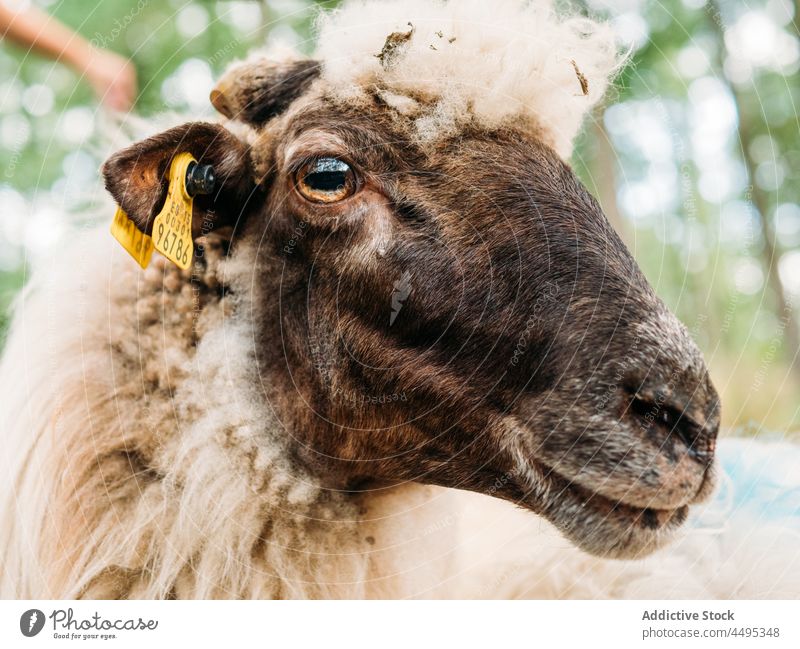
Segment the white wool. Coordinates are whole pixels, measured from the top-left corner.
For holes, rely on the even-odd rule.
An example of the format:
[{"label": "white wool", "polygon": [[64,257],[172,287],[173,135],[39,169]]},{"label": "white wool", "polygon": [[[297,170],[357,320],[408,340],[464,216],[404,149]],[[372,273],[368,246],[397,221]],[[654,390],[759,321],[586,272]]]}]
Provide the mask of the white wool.
[{"label": "white wool", "polygon": [[[211,302],[198,316],[196,349],[187,333],[194,299],[187,281],[160,257],[142,274],[104,228],[77,236],[37,272],[20,299],[0,370],[5,395],[0,510],[0,595],[7,597],[248,597],[334,593],[359,595],[358,588],[337,589],[336,581],[356,582],[364,577],[364,558],[316,567],[313,556],[353,541],[353,530],[346,527],[317,546],[302,519],[317,512],[318,487],[314,484],[302,499],[293,494],[294,514],[283,518],[292,485],[306,477],[290,469],[278,428],[256,396],[248,319],[228,317],[232,304]],[[121,450],[146,449],[159,480],[132,469]],[[230,282],[251,267],[250,260],[226,263]],[[281,549],[290,546],[310,557],[299,561]]]},{"label": "white wool", "polygon": [[[473,119],[491,128],[510,121],[531,122],[562,157],[567,158],[585,115],[602,97],[622,61],[610,26],[581,16],[558,16],[549,1],[527,3],[520,0],[481,1],[392,0],[384,2],[353,1],[322,17],[316,57],[323,62],[323,77],[342,99],[355,98],[376,87],[434,103],[415,123],[421,140],[453,133],[461,120]],[[378,58],[389,35],[407,33],[413,28],[410,38],[382,61]]]},{"label": "white wool", "polygon": [[[767,521],[755,511],[721,508],[718,501],[694,510],[680,538],[646,558],[637,560],[604,559],[588,555],[573,546],[543,519],[503,502],[483,496],[465,494],[460,508],[466,513],[460,520],[459,541],[461,551],[464,597],[507,599],[773,599],[800,598],[800,534],[796,520]],[[705,527],[705,521],[710,515],[724,521],[719,527]]]},{"label": "white wool", "polygon": [[[414,484],[382,491],[357,502],[321,489],[318,480],[290,461],[286,432],[257,388],[269,377],[257,377],[249,317],[253,248],[240,244],[232,258],[211,263],[239,297],[210,300],[198,313],[187,277],[158,255],[142,273],[104,227],[76,235],[37,271],[17,301],[14,321],[0,364],[3,451],[0,455],[0,598],[136,597],[141,598],[373,597],[444,596],[440,589],[454,571],[446,555],[433,566],[421,559],[438,542],[452,548],[452,528],[421,535],[451,510],[448,491]],[[147,468],[135,467],[137,449],[149,458]],[[191,313],[196,313],[197,344],[192,343]]]}]

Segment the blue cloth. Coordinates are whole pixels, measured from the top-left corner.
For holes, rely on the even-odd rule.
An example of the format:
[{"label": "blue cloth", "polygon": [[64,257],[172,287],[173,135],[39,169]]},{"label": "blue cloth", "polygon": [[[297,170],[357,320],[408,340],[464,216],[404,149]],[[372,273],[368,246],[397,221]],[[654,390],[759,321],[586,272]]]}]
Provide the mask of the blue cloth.
[{"label": "blue cloth", "polygon": [[693,522],[695,527],[704,527],[722,524],[724,519],[740,513],[747,513],[755,522],[779,522],[783,526],[800,530],[800,445],[784,442],[751,438],[723,439],[719,440],[717,454],[719,462],[719,486],[711,502],[698,513]]}]

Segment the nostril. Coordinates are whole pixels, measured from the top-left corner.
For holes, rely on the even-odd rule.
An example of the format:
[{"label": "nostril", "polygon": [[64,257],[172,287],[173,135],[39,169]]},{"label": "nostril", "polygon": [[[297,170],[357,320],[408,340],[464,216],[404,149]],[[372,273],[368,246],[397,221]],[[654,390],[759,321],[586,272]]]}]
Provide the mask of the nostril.
[{"label": "nostril", "polygon": [[645,432],[657,431],[666,440],[680,440],[691,457],[704,464],[710,464],[713,458],[714,444],[716,432],[699,423],[687,412],[687,408],[669,399],[662,393],[647,394],[630,390],[629,412]]}]

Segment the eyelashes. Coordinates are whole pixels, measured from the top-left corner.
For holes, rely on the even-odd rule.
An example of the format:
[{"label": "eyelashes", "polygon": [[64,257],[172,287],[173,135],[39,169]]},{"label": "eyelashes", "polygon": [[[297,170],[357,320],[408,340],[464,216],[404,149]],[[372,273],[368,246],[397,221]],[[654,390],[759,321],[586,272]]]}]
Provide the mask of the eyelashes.
[{"label": "eyelashes", "polygon": [[297,169],[293,172],[295,188],[302,197],[311,202],[325,204],[335,203],[343,200],[353,195],[357,192],[359,184],[355,171],[348,163],[338,157],[324,156],[302,162]]}]

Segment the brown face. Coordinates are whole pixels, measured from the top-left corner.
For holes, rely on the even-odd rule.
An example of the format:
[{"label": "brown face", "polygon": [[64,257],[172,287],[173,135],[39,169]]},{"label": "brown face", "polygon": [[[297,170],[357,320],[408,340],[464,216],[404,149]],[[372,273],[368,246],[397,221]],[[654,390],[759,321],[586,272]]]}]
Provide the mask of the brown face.
[{"label": "brown face", "polygon": [[[267,73],[251,66],[211,96],[227,116],[249,122],[259,135],[246,155],[235,147],[215,152],[224,132],[198,147],[196,158],[225,166],[221,178],[229,197],[211,206],[218,223],[236,223],[235,238],[257,243],[260,259],[253,271],[260,371],[271,388],[266,394],[295,440],[296,456],[332,488],[369,489],[383,481],[416,481],[482,492],[513,501],[545,516],[583,549],[608,556],[636,556],[658,547],[686,518],[687,506],[707,493],[719,416],[718,400],[696,345],[655,294],[589,194],[551,150],[524,130],[465,127],[458,136],[425,144],[414,143],[409,121],[377,97],[370,106],[346,106],[331,100],[304,67],[286,81],[281,108],[264,88]],[[105,174],[126,172],[124,152],[109,161]],[[239,186],[251,174],[259,179],[256,187]],[[230,196],[248,196],[232,209]],[[190,130],[181,134],[182,142],[194,141]],[[137,220],[146,231],[149,216]]]}]

